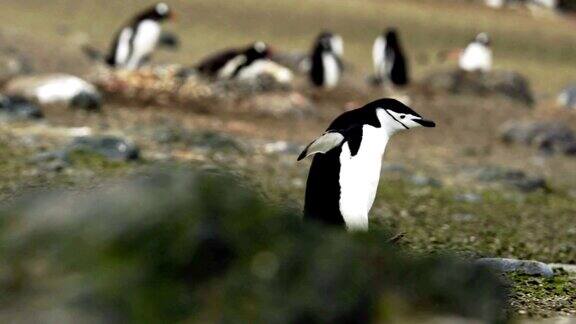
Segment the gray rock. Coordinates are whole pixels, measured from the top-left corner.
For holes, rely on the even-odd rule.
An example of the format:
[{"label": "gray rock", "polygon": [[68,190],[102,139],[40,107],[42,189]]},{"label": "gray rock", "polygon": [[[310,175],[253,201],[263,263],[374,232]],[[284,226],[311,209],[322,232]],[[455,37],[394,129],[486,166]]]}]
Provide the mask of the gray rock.
[{"label": "gray rock", "polygon": [[408,169],[404,166],[400,164],[396,164],[388,163],[384,162],[382,166],[382,172],[389,173],[395,173],[403,175],[410,173]]},{"label": "gray rock", "polygon": [[482,201],[482,197],[480,195],[473,193],[462,193],[464,194],[459,194],[454,197],[454,200],[461,202],[474,203],[478,203]]},{"label": "gray rock", "polygon": [[537,261],[521,260],[505,258],[484,258],[476,260],[476,264],[487,267],[499,272],[516,272],[529,275],[537,275],[545,277],[554,277],[554,272],[552,267],[547,264]]},{"label": "gray rock", "polygon": [[489,166],[487,167],[479,168],[474,171],[477,180],[484,182],[495,183],[501,183],[525,192],[530,192],[540,190],[549,191],[550,189],[545,179],[541,177],[534,177],[527,175],[524,171],[499,167]]},{"label": "gray rock", "polygon": [[477,217],[473,214],[463,213],[459,213],[452,215],[452,217],[455,221],[464,222],[468,222],[473,220]]},{"label": "gray rock", "polygon": [[463,71],[456,69],[433,72],[423,80],[424,85],[433,90],[439,91],[443,91],[455,94],[470,94],[484,97],[489,96],[496,96],[506,98],[531,107],[534,103],[534,96],[527,79],[523,76],[516,72],[510,71],[494,71],[486,73],[472,73]]},{"label": "gray rock", "polygon": [[128,161],[140,159],[140,150],[135,144],[128,140],[113,136],[86,136],[84,137],[78,137],[67,147],[66,152],[70,153],[80,151],[97,154],[102,156],[110,160],[123,161]]},{"label": "gray rock", "polygon": [[31,102],[24,98],[16,96],[6,96],[0,95],[0,119],[6,121],[33,120],[43,119],[43,114],[39,107],[35,104]]},{"label": "gray rock", "polygon": [[504,124],[500,130],[500,136],[503,142],[510,144],[522,144],[537,147],[541,153],[550,154],[558,153],[568,155],[576,155],[576,135],[572,129],[563,122],[522,122],[512,121]]},{"label": "gray rock", "polygon": [[571,85],[563,90],[559,95],[557,99],[557,103],[562,107],[572,109],[576,109],[576,85]]},{"label": "gray rock", "polygon": [[243,111],[249,113],[264,116],[270,116],[278,118],[283,118],[287,117],[292,118],[297,118],[301,119],[306,118],[314,114],[316,110],[315,106],[309,98],[298,92],[291,91],[293,92],[276,92],[262,93],[258,95],[247,96],[236,102],[234,109],[237,111]]},{"label": "gray rock", "polygon": [[442,182],[440,180],[422,175],[417,174],[410,177],[410,182],[415,185],[418,186],[422,186],[435,187],[437,188],[442,186]]},{"label": "gray rock", "polygon": [[185,143],[193,147],[207,150],[212,151],[233,151],[239,153],[245,153],[250,149],[245,145],[231,136],[223,133],[212,131],[202,131],[204,132],[191,133],[184,139]]},{"label": "gray rock", "polygon": [[263,151],[268,154],[285,154],[296,155],[300,153],[304,148],[303,146],[293,143],[285,141],[277,141],[273,142],[268,142],[263,145]]}]

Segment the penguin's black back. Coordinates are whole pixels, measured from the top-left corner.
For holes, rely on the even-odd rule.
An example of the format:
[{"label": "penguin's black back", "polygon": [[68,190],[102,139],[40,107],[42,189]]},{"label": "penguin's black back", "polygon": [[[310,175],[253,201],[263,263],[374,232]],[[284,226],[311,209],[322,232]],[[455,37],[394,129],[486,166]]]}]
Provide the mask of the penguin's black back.
[{"label": "penguin's black back", "polygon": [[311,58],[310,80],[314,85],[319,87],[324,85],[324,67],[322,57],[324,50],[321,44],[318,42],[313,50]]},{"label": "penguin's black back", "polygon": [[386,51],[385,55],[386,59],[391,58],[392,62],[392,66],[389,77],[391,82],[395,85],[400,86],[406,86],[409,82],[409,74],[408,65],[405,57],[396,31],[392,30],[386,34]]},{"label": "penguin's black back", "polygon": [[341,146],[323,154],[316,154],[313,159],[308,177],[306,190],[304,210],[304,219],[318,221],[325,224],[341,226],[345,224],[343,217],[341,214],[339,205],[340,195],[340,186],[339,182],[340,172],[340,164],[339,160],[342,150]]},{"label": "penguin's black back", "polygon": [[201,61],[195,68],[201,73],[208,76],[216,76],[219,70],[223,68],[229,61],[241,53],[238,49],[229,49],[217,53],[206,58]]}]

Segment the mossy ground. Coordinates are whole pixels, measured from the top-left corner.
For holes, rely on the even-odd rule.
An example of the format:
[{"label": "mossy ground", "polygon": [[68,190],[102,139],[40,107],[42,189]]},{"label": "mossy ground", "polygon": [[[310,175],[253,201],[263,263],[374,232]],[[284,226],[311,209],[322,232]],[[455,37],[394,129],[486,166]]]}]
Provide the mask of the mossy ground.
[{"label": "mossy ground", "polygon": [[[494,11],[462,1],[405,0],[375,1],[319,0],[315,1],[203,0],[174,0],[181,19],[168,27],[180,35],[183,46],[179,52],[159,54],[154,62],[176,62],[187,65],[217,49],[244,44],[261,38],[281,50],[308,50],[311,40],[320,29],[329,28],[342,34],[346,40],[346,58],[353,64],[345,78],[346,84],[354,86],[322,94],[316,102],[318,115],[304,120],[269,119],[234,115],[196,115],[183,110],[107,105],[103,114],[88,115],[60,110],[46,110],[47,121],[56,126],[89,126],[97,132],[118,131],[135,139],[142,148],[146,162],[128,163],[111,162],[89,154],[74,155],[70,166],[56,173],[30,161],[40,150],[13,140],[27,133],[10,134],[10,125],[4,125],[0,138],[0,199],[7,201],[32,189],[46,189],[63,186],[81,189],[93,186],[108,178],[117,178],[158,163],[156,156],[165,154],[175,164],[216,165],[230,169],[252,180],[269,200],[301,210],[308,162],[297,163],[292,155],[221,152],[217,148],[209,153],[194,148],[195,142],[156,143],[145,134],[167,120],[191,132],[213,131],[224,133],[238,141],[253,139],[269,141],[284,140],[304,145],[323,132],[327,124],[347,106],[361,104],[382,94],[364,88],[364,78],[370,70],[370,47],[374,38],[386,25],[397,25],[401,31],[412,63],[415,80],[421,79],[428,71],[454,63],[438,63],[433,60],[439,52],[462,46],[477,32],[485,30],[493,36],[497,68],[517,70],[529,77],[540,103],[532,110],[491,98],[415,94],[413,108],[439,124],[435,130],[419,130],[395,138],[389,145],[386,160],[439,179],[445,184],[440,187],[415,185],[404,175],[384,175],[372,214],[374,227],[383,227],[404,235],[402,242],[408,249],[429,253],[456,252],[465,256],[512,257],[559,263],[576,263],[576,235],[574,193],[576,186],[576,171],[573,158],[538,156],[533,148],[501,145],[496,132],[504,122],[511,120],[560,120],[569,124],[576,123],[576,114],[551,107],[554,94],[575,77],[576,39],[573,22],[555,17],[534,18],[527,11]],[[111,34],[135,7],[148,5],[147,1],[110,1],[106,6],[94,1],[59,0],[55,1],[19,0],[6,2],[0,16],[7,28],[5,43],[16,39],[39,72],[65,71],[86,74],[88,65],[78,49],[77,40],[89,35],[90,43],[105,49]],[[574,307],[575,279],[567,274],[560,274],[554,280],[512,275],[513,296],[512,309],[535,317],[565,315]],[[522,193],[510,188],[486,186],[461,180],[457,171],[464,167],[495,165],[523,170],[546,178],[552,187],[550,192]],[[468,202],[455,197],[467,193],[477,194],[481,200]],[[63,146],[49,145],[45,150]]]}]

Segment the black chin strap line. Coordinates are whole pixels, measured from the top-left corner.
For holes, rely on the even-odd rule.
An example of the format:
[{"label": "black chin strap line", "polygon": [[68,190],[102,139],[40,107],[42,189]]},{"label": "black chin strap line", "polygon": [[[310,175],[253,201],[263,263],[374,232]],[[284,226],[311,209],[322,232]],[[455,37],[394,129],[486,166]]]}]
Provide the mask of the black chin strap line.
[{"label": "black chin strap line", "polygon": [[409,129],[409,127],[408,127],[397,119],[385,109],[385,112],[393,119],[397,122],[401,124],[405,129]]}]

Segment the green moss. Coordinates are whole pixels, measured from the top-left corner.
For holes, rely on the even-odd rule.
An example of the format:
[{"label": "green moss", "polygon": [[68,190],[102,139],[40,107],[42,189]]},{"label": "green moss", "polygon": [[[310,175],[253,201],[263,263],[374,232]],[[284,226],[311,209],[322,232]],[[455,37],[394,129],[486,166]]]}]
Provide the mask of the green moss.
[{"label": "green moss", "polygon": [[88,152],[81,150],[77,150],[70,153],[68,157],[71,163],[74,167],[87,169],[104,171],[105,170],[115,170],[128,167],[127,162],[111,160],[101,155],[96,153]]},{"label": "green moss", "polygon": [[531,316],[542,317],[565,315],[574,315],[576,308],[576,277],[563,271],[556,271],[556,275],[552,278],[537,277],[514,273],[507,275],[512,287],[511,292],[511,311],[519,314]]}]

